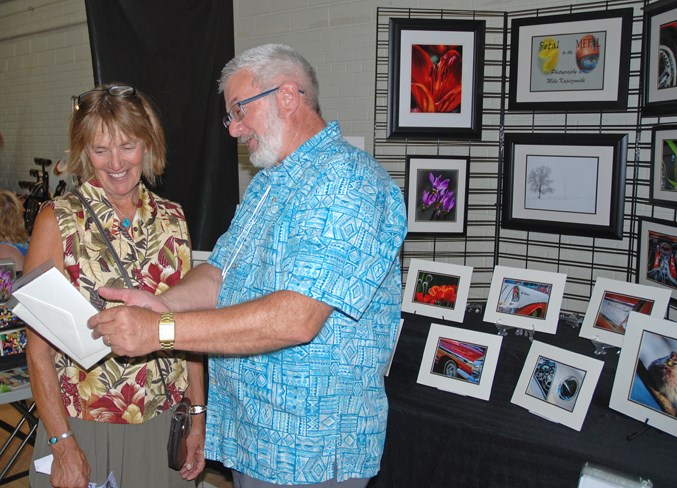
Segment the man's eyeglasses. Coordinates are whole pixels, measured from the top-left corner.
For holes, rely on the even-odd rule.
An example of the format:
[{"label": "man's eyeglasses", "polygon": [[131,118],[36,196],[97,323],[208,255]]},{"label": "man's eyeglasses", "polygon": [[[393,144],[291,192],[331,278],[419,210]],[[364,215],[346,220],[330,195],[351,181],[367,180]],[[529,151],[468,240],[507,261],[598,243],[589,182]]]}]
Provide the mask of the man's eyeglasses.
[{"label": "man's eyeglasses", "polygon": [[[244,109],[244,105],[248,104],[275,92],[280,89],[281,85],[276,87],[258,94],[254,96],[238,102],[234,104],[228,112],[223,118],[223,124],[227,129],[232,122],[238,122],[242,120],[246,114]],[[304,90],[299,90],[299,93],[304,94]]]},{"label": "man's eyeglasses", "polygon": [[76,110],[79,110],[83,97],[90,93],[97,91],[107,91],[108,95],[116,97],[130,97],[136,95],[136,90],[133,86],[121,85],[113,85],[105,89],[95,89],[87,91],[79,95],[77,99]]}]

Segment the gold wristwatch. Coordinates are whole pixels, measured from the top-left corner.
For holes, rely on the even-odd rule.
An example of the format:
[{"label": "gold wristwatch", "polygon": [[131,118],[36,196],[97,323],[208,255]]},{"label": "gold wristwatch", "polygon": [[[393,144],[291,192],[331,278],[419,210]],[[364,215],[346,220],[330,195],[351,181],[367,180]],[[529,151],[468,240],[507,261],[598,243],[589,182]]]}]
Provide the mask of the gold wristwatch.
[{"label": "gold wristwatch", "polygon": [[173,313],[169,312],[165,312],[160,315],[159,326],[159,341],[162,350],[171,350],[174,348],[175,334],[175,326]]}]

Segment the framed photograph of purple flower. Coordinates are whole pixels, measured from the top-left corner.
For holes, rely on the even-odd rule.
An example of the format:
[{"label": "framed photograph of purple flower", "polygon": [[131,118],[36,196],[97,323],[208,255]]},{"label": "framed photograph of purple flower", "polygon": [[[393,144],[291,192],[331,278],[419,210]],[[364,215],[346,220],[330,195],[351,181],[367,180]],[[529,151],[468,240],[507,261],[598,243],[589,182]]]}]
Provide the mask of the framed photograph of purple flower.
[{"label": "framed photograph of purple flower", "polygon": [[481,139],[482,89],[483,84],[485,20],[428,19],[391,18],[389,27],[388,104],[387,138],[412,138]]},{"label": "framed photograph of purple flower", "polygon": [[467,200],[469,173],[469,158],[459,157],[419,156],[407,156],[405,172],[405,196],[407,205],[408,233],[426,233],[465,234],[467,217]]}]

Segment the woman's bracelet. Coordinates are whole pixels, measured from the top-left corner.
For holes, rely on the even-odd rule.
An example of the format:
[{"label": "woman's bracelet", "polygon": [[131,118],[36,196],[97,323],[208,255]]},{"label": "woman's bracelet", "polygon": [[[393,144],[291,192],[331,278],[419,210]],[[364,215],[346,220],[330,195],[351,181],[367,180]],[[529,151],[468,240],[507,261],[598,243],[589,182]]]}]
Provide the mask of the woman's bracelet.
[{"label": "woman's bracelet", "polygon": [[56,444],[61,440],[65,439],[69,437],[74,436],[74,432],[69,430],[70,431],[68,431],[57,436],[54,436],[48,439],[48,443],[51,447],[52,446]]},{"label": "woman's bracelet", "polygon": [[207,410],[207,406],[205,405],[192,405],[189,411],[190,415],[197,415],[205,413]]}]

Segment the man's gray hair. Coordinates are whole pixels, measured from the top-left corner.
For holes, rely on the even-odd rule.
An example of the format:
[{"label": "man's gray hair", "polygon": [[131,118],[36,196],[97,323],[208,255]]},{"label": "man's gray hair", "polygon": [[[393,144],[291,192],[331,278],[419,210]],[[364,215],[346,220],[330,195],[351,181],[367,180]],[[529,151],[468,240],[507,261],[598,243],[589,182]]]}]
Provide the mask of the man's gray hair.
[{"label": "man's gray hair", "polygon": [[227,83],[234,74],[242,70],[249,71],[253,76],[255,84],[264,90],[274,88],[277,84],[287,81],[294,81],[304,93],[303,97],[313,110],[320,113],[319,104],[319,85],[315,71],[308,61],[290,46],[279,44],[266,44],[246,50],[229,61],[222,70],[219,82],[219,93],[223,92]]}]

